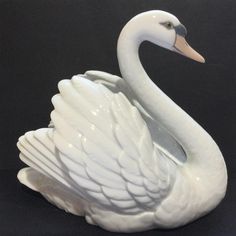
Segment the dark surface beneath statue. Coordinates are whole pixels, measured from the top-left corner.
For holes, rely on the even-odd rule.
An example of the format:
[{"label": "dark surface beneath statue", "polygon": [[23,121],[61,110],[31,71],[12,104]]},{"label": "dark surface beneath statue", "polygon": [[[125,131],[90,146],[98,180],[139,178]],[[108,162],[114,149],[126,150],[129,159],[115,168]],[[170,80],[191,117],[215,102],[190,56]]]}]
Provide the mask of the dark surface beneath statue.
[{"label": "dark surface beneath statue", "polygon": [[30,130],[47,126],[49,121],[49,114],[52,109],[51,98],[57,91],[57,83],[62,79],[69,79],[73,74],[83,73],[87,70],[94,69],[120,75],[116,55],[116,44],[119,33],[126,22],[133,16],[141,12],[153,9],[159,9],[171,12],[179,18],[188,29],[187,41],[206,58],[206,64],[202,65],[148,43],[141,45],[140,56],[145,68],[156,84],[206,129],[216,141],[224,155],[228,170],[229,180],[226,198],[216,209],[206,216],[192,223],[180,228],[172,230],[152,230],[134,235],[163,235],[167,236],[184,235],[231,236],[236,235],[236,154],[236,108],[236,77],[235,70],[236,62],[235,58],[236,52],[235,40],[236,36],[236,5],[235,1],[203,0],[169,1],[161,0],[121,0],[85,1],[72,0],[68,1],[56,0],[48,0],[34,1],[27,0],[13,1],[0,1],[0,71],[1,83],[0,104],[1,110],[0,121],[1,125],[0,140],[0,235],[100,235],[118,235],[103,230],[98,227],[87,224],[84,218],[67,214],[53,206],[38,194],[19,184],[16,178],[17,171],[24,166],[18,158],[19,153],[15,145],[19,136]]}]

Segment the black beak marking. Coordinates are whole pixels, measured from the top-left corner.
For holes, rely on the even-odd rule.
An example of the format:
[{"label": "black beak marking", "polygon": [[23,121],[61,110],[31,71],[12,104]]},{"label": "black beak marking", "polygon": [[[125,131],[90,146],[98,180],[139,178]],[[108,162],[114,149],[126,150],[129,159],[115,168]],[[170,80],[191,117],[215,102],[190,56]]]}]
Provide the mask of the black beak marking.
[{"label": "black beak marking", "polygon": [[187,34],[187,30],[183,24],[178,24],[180,25],[174,26],[174,28],[176,32],[176,34],[181,35],[179,36],[185,37]]}]

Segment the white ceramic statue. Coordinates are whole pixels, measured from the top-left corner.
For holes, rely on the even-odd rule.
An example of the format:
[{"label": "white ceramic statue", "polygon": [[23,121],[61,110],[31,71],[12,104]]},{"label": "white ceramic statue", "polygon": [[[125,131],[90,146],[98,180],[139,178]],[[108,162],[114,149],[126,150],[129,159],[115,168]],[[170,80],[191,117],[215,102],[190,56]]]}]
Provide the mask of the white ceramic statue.
[{"label": "white ceramic statue", "polygon": [[54,109],[51,114],[51,122],[48,128],[44,128],[28,132],[23,136],[19,138],[18,146],[21,160],[29,166],[19,171],[18,176],[19,181],[30,188],[41,193],[46,199],[58,207],[76,215],[84,216],[88,223],[97,225],[110,231],[123,232],[134,232],[157,228],[171,228],[180,226],[192,221],[204,215],[216,207],[225,195],[227,183],[227,171],[223,157],[217,145],[208,133],[154,84],[146,73],[140,61],[138,53],[140,44],[146,40],[162,47],[179,53],[199,62],[204,62],[204,58],[190,47],[185,40],[186,29],[175,16],[164,11],[154,10],[137,15],[126,24],[121,33],[118,42],[117,50],[120,69],[123,78],[100,71],[89,71],[82,75],[76,75],[70,80],[63,80],[58,83],[59,93],[52,98]]}]

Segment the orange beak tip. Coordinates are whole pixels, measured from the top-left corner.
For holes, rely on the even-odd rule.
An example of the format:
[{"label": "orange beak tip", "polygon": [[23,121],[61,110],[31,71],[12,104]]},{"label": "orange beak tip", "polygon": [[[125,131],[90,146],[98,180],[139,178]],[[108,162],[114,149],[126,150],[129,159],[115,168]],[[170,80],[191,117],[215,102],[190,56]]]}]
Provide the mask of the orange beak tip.
[{"label": "orange beak tip", "polygon": [[206,61],[204,57],[203,57],[198,61],[201,63],[205,63]]},{"label": "orange beak tip", "polygon": [[174,47],[177,49],[177,52],[189,58],[201,63],[205,63],[205,61],[204,57],[203,57],[190,46],[189,45],[186,41],[184,37],[177,35]]}]

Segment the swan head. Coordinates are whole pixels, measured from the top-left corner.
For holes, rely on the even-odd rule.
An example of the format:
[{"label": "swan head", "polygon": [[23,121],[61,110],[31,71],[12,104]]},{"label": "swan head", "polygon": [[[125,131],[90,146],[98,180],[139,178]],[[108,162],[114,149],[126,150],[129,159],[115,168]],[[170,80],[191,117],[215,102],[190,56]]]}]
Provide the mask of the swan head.
[{"label": "swan head", "polygon": [[152,10],[139,14],[133,18],[130,22],[134,31],[139,31],[138,38],[141,41],[149,41],[159,46],[178,53],[199,62],[204,63],[205,59],[197,52],[186,42],[185,37],[187,35],[187,31],[184,25],[173,15],[167,12],[158,10]]}]

